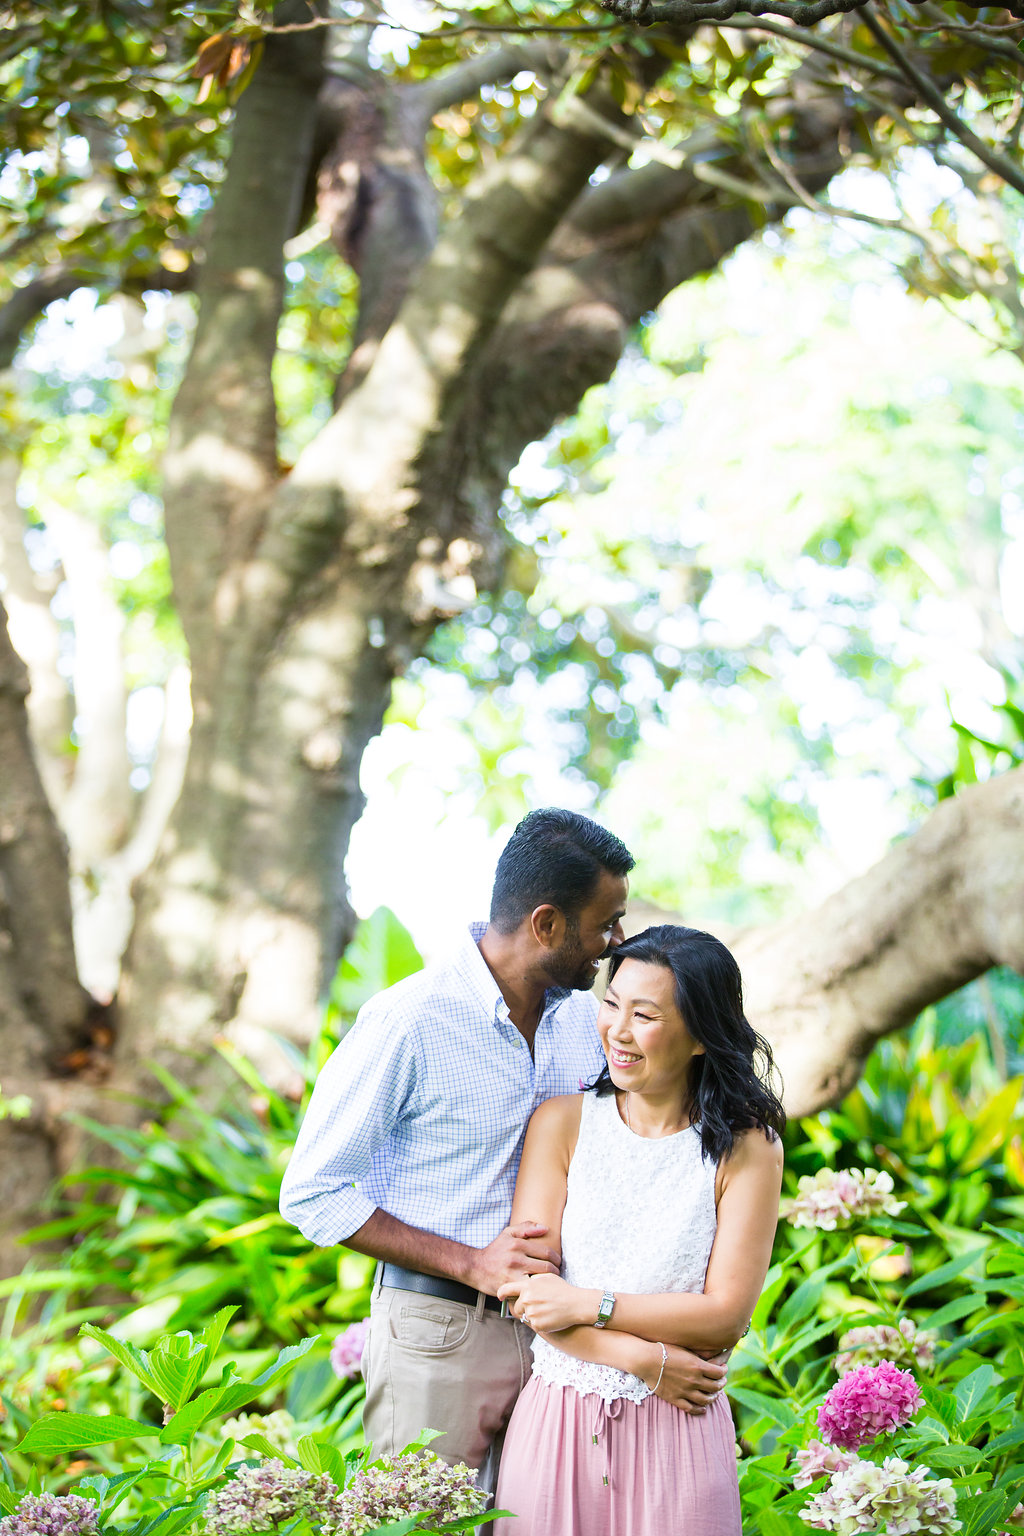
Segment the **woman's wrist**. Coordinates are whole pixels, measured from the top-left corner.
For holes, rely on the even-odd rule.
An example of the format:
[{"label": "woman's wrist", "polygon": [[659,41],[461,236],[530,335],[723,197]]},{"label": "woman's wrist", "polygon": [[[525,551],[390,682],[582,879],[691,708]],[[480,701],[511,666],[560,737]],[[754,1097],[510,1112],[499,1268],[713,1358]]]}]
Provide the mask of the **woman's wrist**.
[{"label": "woman's wrist", "polygon": [[661,1344],[633,1336],[631,1340],[633,1361],[629,1368],[632,1374],[636,1376],[652,1389],[662,1370],[663,1357]]},{"label": "woman's wrist", "polygon": [[598,1289],[584,1288],[579,1288],[578,1293],[579,1306],[577,1320],[582,1325],[593,1326],[597,1320],[604,1292]]}]

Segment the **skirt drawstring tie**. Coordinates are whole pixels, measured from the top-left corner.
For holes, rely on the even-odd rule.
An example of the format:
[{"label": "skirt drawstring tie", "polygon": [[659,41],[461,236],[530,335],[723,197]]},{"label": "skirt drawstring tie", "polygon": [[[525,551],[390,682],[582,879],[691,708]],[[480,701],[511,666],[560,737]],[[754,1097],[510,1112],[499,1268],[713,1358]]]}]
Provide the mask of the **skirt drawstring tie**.
[{"label": "skirt drawstring tie", "polygon": [[605,1486],[610,1486],[610,1468],[606,1428],[608,1420],[621,1418],[625,1398],[616,1398],[606,1403],[602,1398],[595,1396],[594,1410],[591,1425],[591,1439],[593,1445],[603,1447],[603,1466],[602,1481]]}]

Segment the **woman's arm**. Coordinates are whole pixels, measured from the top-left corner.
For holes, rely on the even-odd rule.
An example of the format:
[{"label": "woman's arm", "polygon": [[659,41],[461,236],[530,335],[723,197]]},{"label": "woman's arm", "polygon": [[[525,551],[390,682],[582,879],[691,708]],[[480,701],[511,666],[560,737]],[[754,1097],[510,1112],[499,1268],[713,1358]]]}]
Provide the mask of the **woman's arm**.
[{"label": "woman's arm", "polygon": [[[776,1224],[782,1172],[782,1144],[754,1129],[737,1138],[733,1153],[723,1167],[718,1205],[718,1226],[703,1293],[616,1294],[615,1306],[605,1332],[616,1331],[639,1339],[686,1346],[694,1351],[717,1352],[734,1345],[746,1329],[767,1273]],[[540,1330],[553,1332],[595,1322],[602,1292],[569,1286],[556,1275],[538,1275],[502,1288],[501,1295],[517,1295],[516,1313],[527,1314]]]},{"label": "woman's arm", "polygon": [[[589,1326],[565,1327],[554,1336],[544,1335],[550,1344],[579,1359],[611,1366],[638,1376],[653,1387],[661,1372],[659,1394],[690,1413],[704,1413],[707,1403],[722,1388],[726,1374],[724,1366],[665,1343],[670,1353],[663,1374],[661,1344],[648,1338],[631,1336],[624,1328],[599,1330]],[[561,1222],[565,1204],[568,1168],[574,1151],[580,1124],[582,1097],[577,1095],[552,1098],[541,1105],[533,1115],[527,1131],[509,1223],[534,1222],[547,1228],[547,1241],[560,1251]],[[498,1291],[503,1296],[514,1297],[520,1293],[523,1282],[514,1282]],[[577,1290],[554,1276],[548,1276],[568,1293]],[[546,1278],[540,1274],[525,1282],[529,1286]],[[517,1315],[522,1315],[522,1306],[516,1306]]]}]

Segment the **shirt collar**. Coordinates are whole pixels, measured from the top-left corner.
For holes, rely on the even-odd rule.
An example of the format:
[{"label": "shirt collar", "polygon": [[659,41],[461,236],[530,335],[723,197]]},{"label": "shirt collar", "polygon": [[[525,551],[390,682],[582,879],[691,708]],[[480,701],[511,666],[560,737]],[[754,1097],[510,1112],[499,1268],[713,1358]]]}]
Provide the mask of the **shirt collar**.
[{"label": "shirt collar", "polygon": [[[473,921],[468,926],[467,932],[454,957],[455,963],[490,1017],[500,1021],[508,1020],[508,1009],[500,989],[477,944],[488,926],[487,921]],[[545,991],[542,1019],[547,1016],[571,996],[571,988],[552,986]]]}]

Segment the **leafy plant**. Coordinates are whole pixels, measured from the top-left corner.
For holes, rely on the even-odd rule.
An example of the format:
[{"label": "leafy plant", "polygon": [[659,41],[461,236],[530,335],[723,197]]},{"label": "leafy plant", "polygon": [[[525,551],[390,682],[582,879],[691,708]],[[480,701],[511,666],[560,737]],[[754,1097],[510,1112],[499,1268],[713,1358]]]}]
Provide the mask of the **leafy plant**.
[{"label": "leafy plant", "polygon": [[[113,1413],[50,1412],[31,1421],[13,1450],[6,1480],[0,1483],[0,1529],[21,1532],[44,1527],[51,1532],[93,1529],[101,1516],[103,1532],[125,1536],[171,1536],[202,1524],[212,1534],[243,1527],[231,1523],[231,1511],[239,1506],[234,1483],[239,1483],[245,1530],[277,1529],[282,1520],[296,1536],[306,1536],[329,1521],[330,1529],[353,1536],[400,1536],[413,1532],[454,1533],[496,1518],[482,1511],[467,1468],[447,1469],[428,1455],[427,1462],[373,1457],[371,1448],[339,1450],[337,1426],[329,1422],[298,1438],[294,1459],[259,1432],[244,1434],[240,1445],[253,1455],[239,1460],[226,1416],[275,1390],[316,1343],[312,1339],[284,1348],[258,1376],[243,1377],[234,1361],[221,1361],[220,1351],[234,1308],[221,1309],[198,1337],[186,1331],[160,1337],[148,1352],[89,1324],[81,1332],[95,1342],[162,1407],[160,1422]],[[118,1463],[81,1477],[64,1494],[40,1493],[46,1480],[45,1461],[71,1452],[97,1454],[99,1447],[117,1447]],[[403,1518],[348,1520],[343,1492],[350,1483],[363,1491],[385,1490],[389,1507],[405,1505]],[[407,1451],[420,1453],[434,1435],[429,1430]],[[120,1508],[128,1523],[112,1525],[109,1517]],[[25,1488],[21,1499],[13,1473],[18,1473]]]}]

